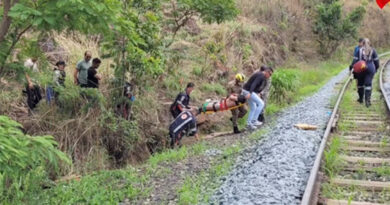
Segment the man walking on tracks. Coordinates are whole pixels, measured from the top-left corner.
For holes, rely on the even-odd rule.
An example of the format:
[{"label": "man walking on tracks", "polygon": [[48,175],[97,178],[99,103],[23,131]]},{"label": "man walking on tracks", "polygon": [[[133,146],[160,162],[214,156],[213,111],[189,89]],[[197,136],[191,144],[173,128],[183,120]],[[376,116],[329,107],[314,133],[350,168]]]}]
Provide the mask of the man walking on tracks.
[{"label": "man walking on tracks", "polygon": [[[243,74],[239,73],[235,75],[235,80],[228,83],[228,91],[229,95],[233,95],[232,94],[236,95],[240,95],[242,91],[242,83],[244,82],[245,78],[245,77]],[[247,111],[244,106],[244,105],[232,110],[231,109],[232,115],[232,116],[231,120],[233,124],[233,130],[235,134],[241,133],[238,128],[237,121],[240,118],[244,117],[247,112]]]},{"label": "man walking on tracks", "polygon": [[247,122],[247,127],[248,125],[249,130],[254,130],[258,128],[255,126],[259,126],[263,124],[257,120],[264,107],[264,103],[261,99],[258,94],[262,91],[261,88],[262,83],[264,83],[267,79],[271,77],[273,72],[273,69],[269,67],[265,67],[263,72],[257,72],[253,74],[250,78],[246,84],[245,82],[242,93],[248,101],[249,106],[250,110]]},{"label": "man walking on tracks", "polygon": [[193,90],[195,86],[194,83],[190,83],[192,82],[188,83],[186,88],[185,91],[186,92],[179,93],[172,105],[170,107],[170,111],[173,117],[174,118],[175,118],[183,111],[191,109],[189,106],[190,99],[190,95]]},{"label": "man walking on tracks", "polygon": [[180,145],[181,138],[185,135],[190,136],[194,136],[198,141],[197,127],[196,116],[198,113],[196,109],[190,109],[192,110],[187,110],[180,113],[170,125],[169,128],[169,132],[171,140],[170,145],[172,149],[176,146],[174,145]]}]

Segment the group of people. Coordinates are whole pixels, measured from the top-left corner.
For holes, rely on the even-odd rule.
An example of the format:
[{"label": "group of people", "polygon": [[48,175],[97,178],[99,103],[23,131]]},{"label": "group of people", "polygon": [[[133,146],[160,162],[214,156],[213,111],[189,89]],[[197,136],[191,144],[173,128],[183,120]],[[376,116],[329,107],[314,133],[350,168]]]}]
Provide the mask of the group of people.
[{"label": "group of people", "polygon": [[[195,83],[188,83],[184,92],[178,94],[175,100],[170,107],[170,111],[174,119],[169,128],[169,132],[171,140],[171,148],[180,143],[181,138],[185,135],[195,136],[198,140],[196,115],[206,111],[218,111],[231,110],[232,115],[231,119],[233,126],[233,130],[235,134],[240,133],[237,122],[239,118],[243,118],[247,113],[244,103],[248,104],[250,109],[247,120],[247,129],[253,131],[263,124],[264,120],[264,110],[268,96],[271,83],[271,77],[273,73],[273,69],[267,66],[263,66],[253,74],[245,83],[245,76],[240,73],[236,74],[234,80],[228,83],[227,91],[229,95],[223,100],[212,103],[207,102],[203,106],[199,107],[190,106],[190,95],[195,87]],[[368,108],[371,104],[372,80],[379,67],[379,59],[375,49],[371,47],[369,39],[363,37],[359,42],[354,51],[354,57],[350,69],[357,80],[358,96],[359,94],[358,103],[364,103]],[[92,59],[92,55],[90,51],[85,51],[83,59],[78,62],[74,73],[74,83],[83,88],[99,88],[99,81],[103,78],[96,72],[102,61],[98,58]],[[59,95],[52,88],[60,86],[64,87],[66,75],[65,69],[66,63],[63,61],[58,61],[53,71],[53,83],[46,88],[46,98],[49,103]],[[31,110],[35,108],[36,104],[42,99],[39,86],[34,83],[26,72],[27,87],[26,85],[27,103]],[[24,66],[37,73],[39,72],[36,58],[31,58],[26,61]],[[363,62],[364,66],[360,70],[355,68]]]},{"label": "group of people", "polygon": [[[99,88],[99,82],[101,79],[101,75],[96,72],[101,63],[101,59],[97,58],[92,59],[92,55],[90,51],[86,51],[84,54],[84,58],[77,63],[76,68],[74,74],[75,84],[83,88]],[[58,97],[58,92],[56,92],[54,88],[59,87],[65,87],[66,71],[65,73],[66,62],[61,60],[55,63],[55,67],[53,70],[53,81],[46,86],[46,99],[49,104]],[[37,83],[33,82],[32,78],[26,73],[25,75],[27,83],[26,90],[24,91],[27,95],[27,103],[30,109],[33,110],[42,98],[40,88]],[[24,66],[29,69],[34,73],[39,73],[38,62],[37,58],[30,58],[25,61]]]},{"label": "group of people", "polygon": [[354,77],[357,81],[357,89],[359,97],[357,101],[361,103],[365,102],[366,107],[370,107],[371,105],[372,81],[376,72],[379,68],[380,63],[379,62],[379,58],[375,49],[371,45],[369,38],[360,38],[358,46],[355,47],[353,60],[349,68],[353,72]]},{"label": "group of people", "polygon": [[169,127],[169,132],[171,140],[170,144],[172,148],[176,145],[180,144],[180,141],[184,135],[195,136],[198,140],[196,117],[199,114],[206,111],[214,111],[214,112],[227,110],[231,110],[232,114],[231,120],[233,125],[233,130],[235,134],[242,132],[238,129],[237,120],[245,116],[247,112],[245,105],[246,101],[250,108],[247,121],[247,129],[251,131],[255,130],[264,123],[264,114],[265,102],[268,97],[270,85],[271,85],[271,77],[273,73],[273,69],[267,66],[263,66],[253,74],[245,84],[245,76],[240,73],[236,74],[234,80],[228,83],[228,97],[220,101],[217,101],[213,103],[206,103],[199,107],[190,106],[190,95],[195,86],[194,83],[188,83],[184,92],[178,94],[175,100],[170,107],[170,111],[174,119]]}]

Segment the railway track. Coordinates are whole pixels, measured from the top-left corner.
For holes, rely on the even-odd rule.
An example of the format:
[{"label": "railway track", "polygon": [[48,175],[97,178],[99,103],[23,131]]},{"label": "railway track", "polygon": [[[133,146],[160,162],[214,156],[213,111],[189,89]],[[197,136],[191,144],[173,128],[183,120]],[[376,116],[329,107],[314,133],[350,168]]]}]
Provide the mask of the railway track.
[{"label": "railway track", "polygon": [[389,76],[384,74],[384,72],[390,73],[390,60],[383,65],[375,82],[372,97],[372,106],[368,108],[357,102],[356,84],[350,76],[341,90],[325,132],[324,136],[308,181],[306,189],[301,202],[302,205],[317,204],[342,205],[369,205],[390,204],[390,128],[389,123],[390,99],[390,89],[385,87],[384,82],[390,81]]}]

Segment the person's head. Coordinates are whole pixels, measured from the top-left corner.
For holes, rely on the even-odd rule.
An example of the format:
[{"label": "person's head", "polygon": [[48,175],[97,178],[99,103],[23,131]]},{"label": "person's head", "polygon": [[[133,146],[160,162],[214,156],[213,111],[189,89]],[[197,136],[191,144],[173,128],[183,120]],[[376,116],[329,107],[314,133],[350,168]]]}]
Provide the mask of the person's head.
[{"label": "person's head", "polygon": [[240,73],[238,73],[238,75],[237,73],[235,77],[236,83],[243,83],[245,80],[245,75],[244,75]]},{"label": "person's head", "polygon": [[186,89],[186,93],[189,95],[193,90],[195,86],[194,83],[190,82],[189,84],[188,82]]},{"label": "person's head", "polygon": [[59,70],[64,70],[64,69],[66,65],[64,61],[61,60],[57,62],[56,65]]},{"label": "person's head", "polygon": [[101,62],[102,61],[98,58],[94,58],[92,61],[92,67],[94,68],[98,68],[100,66]]},{"label": "person's head", "polygon": [[370,40],[368,38],[364,38],[363,41],[362,45],[363,44],[362,48],[363,46],[364,50],[364,54],[363,52],[364,55],[368,55],[370,54],[372,50]]},{"label": "person's head", "polygon": [[261,66],[260,70],[264,75],[267,79],[271,77],[273,73],[273,69],[271,67],[267,66]]},{"label": "person's head", "polygon": [[85,51],[84,55],[84,59],[87,63],[88,62],[90,61],[92,57],[92,53],[89,51]]},{"label": "person's head", "polygon": [[364,46],[363,45],[364,38],[359,38],[358,45],[360,47]]},{"label": "person's head", "polygon": [[32,57],[31,60],[33,63],[36,63],[38,59],[36,58],[38,57]]}]

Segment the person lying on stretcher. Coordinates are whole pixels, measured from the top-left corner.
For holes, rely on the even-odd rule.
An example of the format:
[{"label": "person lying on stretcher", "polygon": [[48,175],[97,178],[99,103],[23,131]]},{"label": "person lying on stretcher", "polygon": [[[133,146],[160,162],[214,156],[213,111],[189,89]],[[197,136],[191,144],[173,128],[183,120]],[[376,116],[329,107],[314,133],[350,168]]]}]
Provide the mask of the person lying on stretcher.
[{"label": "person lying on stretcher", "polygon": [[205,102],[200,108],[199,106],[199,113],[205,113],[223,111],[235,109],[244,105],[246,101],[246,99],[244,95],[232,94],[228,96],[228,97],[224,99]]}]

